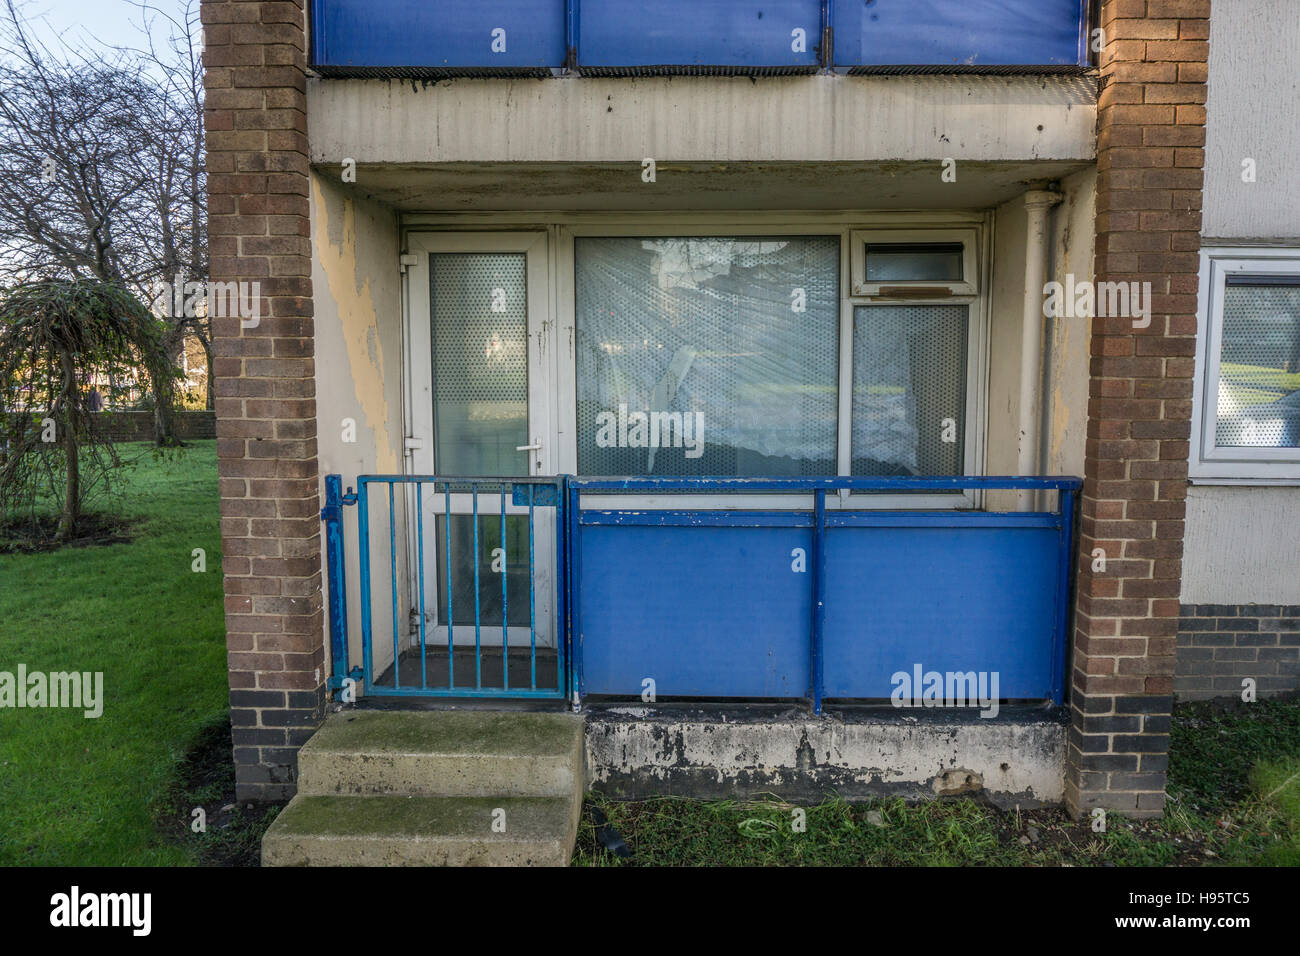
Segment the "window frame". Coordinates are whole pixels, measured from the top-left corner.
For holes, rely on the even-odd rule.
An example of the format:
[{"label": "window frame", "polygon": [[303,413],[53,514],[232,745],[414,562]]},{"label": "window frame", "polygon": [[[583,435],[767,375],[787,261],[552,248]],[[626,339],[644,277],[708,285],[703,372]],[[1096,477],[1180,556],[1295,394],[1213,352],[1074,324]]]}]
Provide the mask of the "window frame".
[{"label": "window frame", "polygon": [[[849,369],[841,391],[841,445],[840,474],[850,475],[852,466],[852,352],[856,309],[861,306],[898,305],[966,305],[967,311],[966,418],[963,430],[962,472],[965,477],[984,474],[985,414],[988,386],[989,297],[979,290],[989,287],[983,270],[992,264],[981,245],[991,242],[991,229],[967,228],[883,228],[849,231],[847,238],[854,282],[846,299],[847,338],[842,348],[849,350]],[[865,274],[865,251],[867,243],[963,243],[963,280],[944,282],[919,280],[879,283],[859,281]],[[974,509],[982,506],[983,494],[973,490],[949,493],[904,495],[850,496],[856,507],[895,509]],[[947,288],[948,294],[926,295],[881,293],[882,290]]]},{"label": "window frame", "polygon": [[[979,231],[974,227],[943,229],[905,228],[890,229],[886,228],[851,230],[849,236],[851,271],[851,295],[858,297],[876,297],[882,295],[881,289],[947,289],[946,296],[977,296],[980,288]],[[867,282],[866,277],[866,248],[868,244],[960,244],[962,248],[962,278],[958,280],[893,280],[886,282]],[[896,301],[911,300],[910,294],[889,297]]]},{"label": "window frame", "polygon": [[1228,276],[1300,276],[1300,248],[1223,246],[1202,248],[1201,255],[1197,317],[1198,327],[1188,468],[1190,481],[1201,484],[1300,484],[1300,448],[1219,446],[1216,441],[1218,387],[1224,323],[1224,301]]},{"label": "window frame", "polygon": [[[582,237],[840,236],[836,474],[848,477],[851,467],[854,309],[870,304],[968,305],[966,408],[962,459],[964,476],[975,477],[985,474],[989,364],[991,254],[994,224],[991,212],[761,213],[729,212],[725,213],[653,213],[411,214],[403,218],[403,245],[451,231],[459,233],[543,232],[547,237],[548,316],[553,328],[551,409],[553,451],[548,464],[552,472],[576,474],[577,383],[576,379],[575,238]],[[920,287],[952,286],[952,294],[935,296],[860,294],[853,291],[853,252],[859,237],[892,242],[964,242],[963,270],[969,278],[959,283],[913,282]],[[602,496],[602,504],[611,508],[705,508],[717,510],[782,509],[804,496],[757,494],[745,495]],[[983,495],[976,491],[948,493],[892,495],[827,495],[828,510],[933,510],[982,508]],[[865,267],[865,239],[861,257]],[[887,288],[907,283],[886,283]]]}]

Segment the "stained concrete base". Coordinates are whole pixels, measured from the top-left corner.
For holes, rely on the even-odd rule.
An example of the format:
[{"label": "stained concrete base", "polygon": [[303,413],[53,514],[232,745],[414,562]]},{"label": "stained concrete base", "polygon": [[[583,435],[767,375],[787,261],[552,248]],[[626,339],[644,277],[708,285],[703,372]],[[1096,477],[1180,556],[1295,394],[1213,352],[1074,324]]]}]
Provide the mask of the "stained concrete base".
[{"label": "stained concrete base", "polygon": [[1060,710],[1003,707],[996,718],[985,719],[970,711],[945,709],[845,708],[815,718],[805,708],[791,707],[609,704],[587,707],[586,758],[589,787],[614,798],[638,798],[668,794],[707,798],[741,798],[770,792],[790,800],[818,800],[834,795],[853,800],[884,796],[924,799],[966,793],[1006,808],[1051,805],[1062,801],[1067,724]]}]

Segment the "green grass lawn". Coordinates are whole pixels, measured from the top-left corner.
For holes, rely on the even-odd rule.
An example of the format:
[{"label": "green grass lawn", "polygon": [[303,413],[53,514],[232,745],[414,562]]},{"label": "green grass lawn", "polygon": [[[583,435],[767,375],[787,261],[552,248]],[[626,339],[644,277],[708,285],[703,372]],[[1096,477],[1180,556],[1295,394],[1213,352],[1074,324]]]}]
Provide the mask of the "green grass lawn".
[{"label": "green grass lawn", "polygon": [[[155,820],[158,802],[169,794],[181,759],[203,730],[225,717],[227,708],[215,441],[193,441],[187,448],[157,459],[148,445],[123,446],[135,464],[120,498],[97,506],[131,519],[129,543],[67,547],[53,552],[0,554],[0,670],[14,672],[21,662],[31,671],[98,671],[104,674],[104,714],[92,720],[73,710],[0,708],[0,864],[90,865],[177,864],[194,861],[195,853],[160,836]],[[194,548],[206,551],[206,573],[191,570]]]},{"label": "green grass lawn", "polygon": [[1229,707],[1218,704],[1179,705],[1174,723],[1168,806],[1162,819],[1138,823],[1111,813],[1103,833],[1071,820],[1060,808],[1008,813],[965,797],[910,805],[896,799],[857,805],[835,800],[804,808],[803,833],[794,827],[796,806],[773,798],[753,801],[699,801],[673,798],[621,803],[590,794],[587,809],[598,808],[631,848],[632,857],[620,860],[601,848],[591,813],[584,814],[574,858],[575,865],[727,865],[750,866],[827,865],[903,866],[1004,865],[1010,866],[1097,865],[1300,865],[1300,699]]}]

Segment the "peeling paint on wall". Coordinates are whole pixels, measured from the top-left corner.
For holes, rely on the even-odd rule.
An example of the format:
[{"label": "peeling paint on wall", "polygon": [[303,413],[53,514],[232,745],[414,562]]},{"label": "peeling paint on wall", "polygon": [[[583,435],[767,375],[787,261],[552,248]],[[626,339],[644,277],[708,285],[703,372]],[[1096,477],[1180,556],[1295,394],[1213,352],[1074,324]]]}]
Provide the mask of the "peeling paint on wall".
[{"label": "peeling paint on wall", "polygon": [[328,284],[329,296],[338,312],[351,373],[349,377],[362,417],[357,426],[372,431],[375,444],[375,469],[382,473],[397,473],[402,469],[393,430],[400,427],[400,416],[393,417],[383,389],[387,363],[378,331],[379,317],[371,289],[372,275],[359,269],[357,259],[356,211],[352,198],[343,198],[341,204],[325,197],[318,179],[313,176],[312,185],[318,222],[316,256]]},{"label": "peeling paint on wall", "polygon": [[586,766],[591,787],[616,798],[635,798],[666,793],[706,798],[743,798],[769,792],[788,799],[821,799],[832,793],[849,800],[892,795],[919,800],[971,792],[1001,807],[1053,805],[1062,799],[1066,724],[1042,711],[1026,712],[995,722],[946,713],[902,718],[891,712],[856,712],[811,719],[804,711],[746,707],[673,705],[630,713],[627,708],[595,706],[587,713]]}]

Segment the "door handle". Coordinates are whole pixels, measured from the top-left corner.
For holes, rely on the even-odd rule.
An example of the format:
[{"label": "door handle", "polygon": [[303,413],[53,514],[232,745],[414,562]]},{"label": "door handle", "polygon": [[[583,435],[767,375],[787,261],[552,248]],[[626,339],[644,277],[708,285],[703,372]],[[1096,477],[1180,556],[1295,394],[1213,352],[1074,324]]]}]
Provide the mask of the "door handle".
[{"label": "door handle", "polygon": [[535,439],[533,444],[531,444],[520,446],[516,446],[516,451],[526,451],[539,450],[543,447],[540,439]]}]

